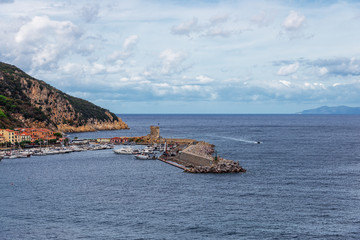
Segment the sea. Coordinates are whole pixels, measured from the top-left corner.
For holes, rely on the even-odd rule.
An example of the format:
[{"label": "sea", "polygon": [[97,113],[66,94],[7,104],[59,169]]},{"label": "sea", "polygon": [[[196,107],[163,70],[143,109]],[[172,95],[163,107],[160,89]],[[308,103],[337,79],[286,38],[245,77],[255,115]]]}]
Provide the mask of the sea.
[{"label": "sea", "polygon": [[114,154],[112,149],[45,156],[34,156],[23,159],[5,159],[0,162],[0,240],[25,239],[238,239],[360,239],[360,115],[152,115],[120,115],[129,126],[131,130],[105,131],[69,134],[70,138],[87,138],[133,136],[142,136],[150,133],[150,125],[160,126],[160,136],[170,138],[191,138],[213,143],[219,156],[239,162],[248,172],[233,174],[191,174],[156,160],[137,160],[132,156]]}]

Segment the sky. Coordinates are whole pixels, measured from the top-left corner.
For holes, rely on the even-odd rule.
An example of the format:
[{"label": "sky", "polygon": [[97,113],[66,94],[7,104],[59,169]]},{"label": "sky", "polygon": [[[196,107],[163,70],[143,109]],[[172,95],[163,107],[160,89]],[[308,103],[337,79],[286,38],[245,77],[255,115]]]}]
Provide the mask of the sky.
[{"label": "sky", "polygon": [[36,78],[44,81],[68,94],[85,99],[116,113],[219,113],[248,114],[295,113],[306,109],[324,106],[360,106],[360,1],[302,1],[288,0],[284,1],[198,0],[135,0],[129,1],[97,0],[0,0],[0,61],[14,65]]}]

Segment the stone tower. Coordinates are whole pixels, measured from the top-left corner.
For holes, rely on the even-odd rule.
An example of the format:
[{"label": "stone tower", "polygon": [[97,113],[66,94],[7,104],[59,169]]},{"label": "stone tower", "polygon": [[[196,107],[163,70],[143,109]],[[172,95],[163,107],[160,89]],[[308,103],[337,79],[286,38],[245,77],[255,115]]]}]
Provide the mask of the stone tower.
[{"label": "stone tower", "polygon": [[156,140],[155,141],[159,139],[160,135],[160,127],[158,126],[150,126],[150,137],[152,140]]}]

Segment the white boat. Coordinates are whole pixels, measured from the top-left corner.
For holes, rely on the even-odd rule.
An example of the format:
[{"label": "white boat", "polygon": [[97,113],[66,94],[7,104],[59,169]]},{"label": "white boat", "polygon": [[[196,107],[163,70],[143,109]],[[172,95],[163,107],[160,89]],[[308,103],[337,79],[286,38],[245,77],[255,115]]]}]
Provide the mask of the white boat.
[{"label": "white boat", "polygon": [[132,153],[134,155],[140,154],[141,153],[139,149],[134,149]]},{"label": "white boat", "polygon": [[143,154],[139,154],[135,155],[135,158],[141,160],[148,160],[155,159],[155,155],[146,154],[142,153]]},{"label": "white boat", "polygon": [[149,154],[154,152],[154,147],[150,146],[146,146],[143,150],[143,152]]},{"label": "white boat", "polygon": [[33,156],[44,156],[47,154],[41,151],[35,151],[33,154]]},{"label": "white boat", "polygon": [[114,150],[113,149],[114,153],[118,154],[129,155],[131,155],[133,153],[134,149],[130,147],[123,147],[125,148],[122,148]]},{"label": "white boat", "polygon": [[31,156],[30,155],[20,154],[16,154],[9,156],[9,159],[23,158],[27,158]]}]

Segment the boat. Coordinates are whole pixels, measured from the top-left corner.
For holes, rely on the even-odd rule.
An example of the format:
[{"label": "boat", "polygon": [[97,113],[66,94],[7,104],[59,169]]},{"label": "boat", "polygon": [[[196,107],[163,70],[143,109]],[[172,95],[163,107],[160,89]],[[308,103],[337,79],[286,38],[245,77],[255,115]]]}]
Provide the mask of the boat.
[{"label": "boat", "polygon": [[135,158],[141,160],[147,160],[156,159],[156,156],[154,155],[146,154],[143,153],[135,155]]},{"label": "boat", "polygon": [[9,159],[23,158],[27,158],[31,156],[27,154],[14,154],[10,156],[9,155]]},{"label": "boat", "polygon": [[134,149],[130,147],[125,147],[123,148],[118,149],[114,150],[113,149],[114,153],[119,154],[125,155],[129,155],[133,154]]},{"label": "boat", "polygon": [[132,153],[133,155],[137,155],[141,153],[139,149],[134,149]]},{"label": "boat", "polygon": [[33,156],[43,156],[48,155],[44,152],[40,151],[35,151],[33,154]]}]

